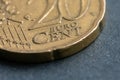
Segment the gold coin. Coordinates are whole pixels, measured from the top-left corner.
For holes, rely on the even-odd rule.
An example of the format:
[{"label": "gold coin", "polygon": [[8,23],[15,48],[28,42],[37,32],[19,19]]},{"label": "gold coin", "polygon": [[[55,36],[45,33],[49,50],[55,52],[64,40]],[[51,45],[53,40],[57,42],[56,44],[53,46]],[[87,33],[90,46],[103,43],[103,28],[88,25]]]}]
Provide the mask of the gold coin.
[{"label": "gold coin", "polygon": [[33,62],[41,62],[54,60],[69,56],[77,52],[87,46],[93,41],[94,41],[99,34],[101,29],[99,25],[103,18],[105,13],[105,6],[106,8],[105,0],[22,0],[24,1],[16,0],[0,0],[0,46],[1,56],[5,58],[18,61]]}]

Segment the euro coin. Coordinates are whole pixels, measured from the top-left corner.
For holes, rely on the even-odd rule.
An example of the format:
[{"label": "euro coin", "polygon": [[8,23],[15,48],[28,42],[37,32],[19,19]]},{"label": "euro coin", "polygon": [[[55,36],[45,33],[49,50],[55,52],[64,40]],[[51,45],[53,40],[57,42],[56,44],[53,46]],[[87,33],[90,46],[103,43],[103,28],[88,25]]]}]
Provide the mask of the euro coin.
[{"label": "euro coin", "polygon": [[105,13],[106,5],[106,1],[104,0],[21,0],[0,0],[0,51],[0,55],[3,58],[16,61],[31,62],[43,62],[50,61],[62,58],[73,55],[87,46],[96,39],[99,34],[100,34],[101,30],[100,22],[103,20]]}]

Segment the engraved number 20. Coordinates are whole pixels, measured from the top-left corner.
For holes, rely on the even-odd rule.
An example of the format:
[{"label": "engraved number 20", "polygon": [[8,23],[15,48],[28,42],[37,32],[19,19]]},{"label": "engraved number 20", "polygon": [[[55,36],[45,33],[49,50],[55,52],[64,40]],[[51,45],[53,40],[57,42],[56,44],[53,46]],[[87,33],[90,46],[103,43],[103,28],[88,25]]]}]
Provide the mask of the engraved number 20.
[{"label": "engraved number 20", "polygon": [[62,18],[63,20],[63,18],[67,20],[73,20],[78,19],[83,16],[83,14],[87,11],[87,7],[89,3],[89,0],[47,0],[47,5],[48,3],[47,8],[44,13],[43,17],[40,18],[39,23],[41,23],[43,19],[47,17],[55,7],[58,7],[58,10],[60,14],[60,18]]},{"label": "engraved number 20", "polygon": [[37,22],[36,20],[37,23],[36,23],[29,28],[29,30],[31,30],[36,29],[41,27],[40,24],[44,24],[44,20],[48,17],[51,12],[56,8],[58,9],[59,15],[57,19],[56,18],[46,22],[45,23],[50,24],[56,24],[61,23],[63,19],[71,21],[81,18],[86,12],[88,8],[89,2],[91,0],[46,0],[47,5],[45,11],[43,13],[42,17],[38,18]]},{"label": "engraved number 20", "polygon": [[83,16],[83,15],[86,11],[87,9],[84,3],[86,3],[84,2],[88,0],[59,0],[58,4],[59,10],[61,14],[61,16],[65,19],[69,20],[73,20],[78,19]]}]

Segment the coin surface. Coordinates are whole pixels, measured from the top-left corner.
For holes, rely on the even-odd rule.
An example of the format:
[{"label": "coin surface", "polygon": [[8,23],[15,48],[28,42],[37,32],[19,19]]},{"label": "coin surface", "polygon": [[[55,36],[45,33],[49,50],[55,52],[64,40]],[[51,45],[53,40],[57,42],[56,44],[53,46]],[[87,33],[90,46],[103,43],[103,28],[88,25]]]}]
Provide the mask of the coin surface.
[{"label": "coin surface", "polygon": [[8,59],[19,61],[23,61],[28,62],[26,61],[35,62],[40,62],[53,60],[58,59],[69,56],[77,52],[87,46],[93,41],[94,41],[99,34],[100,32],[100,27],[99,25],[103,18],[105,13],[105,0],[21,0],[0,0],[0,46],[1,56]]}]

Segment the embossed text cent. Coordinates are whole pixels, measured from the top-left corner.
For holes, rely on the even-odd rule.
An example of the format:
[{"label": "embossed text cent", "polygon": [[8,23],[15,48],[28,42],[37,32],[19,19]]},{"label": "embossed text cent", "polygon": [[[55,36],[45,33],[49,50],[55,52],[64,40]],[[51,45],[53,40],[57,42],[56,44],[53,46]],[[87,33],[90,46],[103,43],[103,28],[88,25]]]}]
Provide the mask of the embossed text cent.
[{"label": "embossed text cent", "polygon": [[105,5],[105,0],[21,0],[0,0],[0,47],[1,57],[4,58],[11,60],[17,61],[32,62],[43,62],[58,59],[69,56],[79,51],[87,46],[96,39],[96,38],[99,34],[101,30],[100,22],[103,20],[105,12],[105,8],[106,4]]}]

